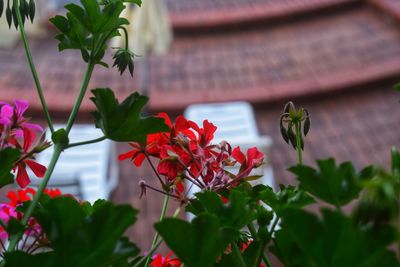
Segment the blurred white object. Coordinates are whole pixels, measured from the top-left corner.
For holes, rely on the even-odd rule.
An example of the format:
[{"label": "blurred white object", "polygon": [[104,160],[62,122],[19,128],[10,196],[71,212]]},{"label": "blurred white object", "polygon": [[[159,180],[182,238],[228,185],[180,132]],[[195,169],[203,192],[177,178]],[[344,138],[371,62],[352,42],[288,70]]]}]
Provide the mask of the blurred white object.
[{"label": "blurred white object", "polygon": [[[55,187],[59,188],[65,194],[71,194],[81,199],[86,200],[92,203],[98,199],[108,199],[111,192],[117,186],[119,173],[118,168],[116,150],[115,144],[109,140],[91,144],[67,149],[61,154],[48,185],[49,188]],[[103,135],[101,130],[97,129],[92,125],[74,125],[70,133],[70,143],[86,141],[102,137]],[[37,161],[45,166],[49,164],[52,151],[51,147],[38,155]],[[32,185],[38,185],[42,179],[32,178]],[[59,129],[65,127],[64,125],[55,125],[55,129]],[[48,138],[50,139],[50,133],[47,133]]]},{"label": "blurred white object", "polygon": [[[129,36],[129,49],[141,57],[153,52],[157,54],[165,54],[168,50],[172,41],[172,31],[166,6],[164,0],[144,0],[140,8],[134,4],[125,4],[127,8],[123,12],[122,16],[131,22],[131,24],[123,26],[128,30]],[[125,35],[123,34],[118,38],[113,38],[111,46],[123,46],[125,42]]]},{"label": "blurred white object", "polygon": [[[225,103],[199,104],[190,105],[185,111],[185,116],[188,120],[192,120],[201,126],[204,119],[206,119],[218,127],[215,133],[213,143],[218,143],[222,141],[226,141],[231,144],[232,147],[240,146],[241,150],[246,154],[247,148],[256,147],[267,156],[268,154],[268,150],[272,143],[271,139],[267,136],[260,136],[257,127],[253,110],[250,104],[246,102],[223,102]],[[267,160],[264,165],[252,171],[251,175],[262,175],[262,178],[259,179],[252,182],[253,185],[258,184],[270,185],[274,189],[274,181],[272,168]],[[239,170],[239,166],[229,168],[232,173],[237,173]],[[191,193],[194,193],[197,188],[195,188]]]}]

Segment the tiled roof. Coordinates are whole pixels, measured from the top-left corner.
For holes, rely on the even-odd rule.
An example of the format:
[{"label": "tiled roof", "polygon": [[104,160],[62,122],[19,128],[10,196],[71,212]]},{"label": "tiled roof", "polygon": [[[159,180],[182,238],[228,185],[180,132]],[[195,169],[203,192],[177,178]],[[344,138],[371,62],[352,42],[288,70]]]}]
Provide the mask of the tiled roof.
[{"label": "tiled roof", "polygon": [[[32,53],[34,58],[42,85],[50,110],[61,112],[70,110],[78,94],[85,70],[85,65],[79,53],[71,51],[65,51],[60,54],[57,50],[57,44],[54,40],[46,38],[47,39],[35,39],[31,40]],[[0,49],[0,94],[2,100],[10,101],[14,99],[22,98],[29,99],[33,109],[40,109],[40,104],[35,92],[33,80],[24,56],[22,46],[20,43],[18,46],[7,49]],[[133,79],[127,74],[120,76],[116,69],[108,70],[102,67],[96,67],[89,89],[97,87],[110,87],[116,90],[121,98],[129,94],[138,89],[138,79]],[[94,107],[87,96],[81,108],[83,112],[87,112]],[[113,62],[108,55],[107,60],[109,64]],[[135,77],[139,76],[137,71]]]},{"label": "tiled roof", "polygon": [[400,74],[400,28],[385,21],[380,15],[370,8],[365,7],[331,15],[268,27],[231,32],[226,34],[182,36],[175,41],[170,52],[164,56],[153,56],[150,61],[150,86],[151,106],[157,109],[182,108],[191,103],[207,101],[225,101],[243,99],[253,102],[263,102],[342,89],[394,75]]},{"label": "tiled roof", "polygon": [[222,26],[232,24],[239,24],[248,22],[263,21],[270,19],[292,16],[306,12],[310,12],[342,5],[350,3],[359,2],[359,0],[204,0],[200,1],[194,0],[166,0],[167,6],[171,15],[171,19],[172,25],[176,28],[190,28],[209,27]]}]

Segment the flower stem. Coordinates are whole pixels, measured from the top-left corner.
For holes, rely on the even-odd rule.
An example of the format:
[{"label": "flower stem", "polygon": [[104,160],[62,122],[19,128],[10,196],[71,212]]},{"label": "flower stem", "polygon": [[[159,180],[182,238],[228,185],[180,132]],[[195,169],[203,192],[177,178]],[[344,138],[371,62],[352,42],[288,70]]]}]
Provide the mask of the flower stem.
[{"label": "flower stem", "polygon": [[[247,226],[253,239],[254,240],[255,240],[257,236],[257,232],[253,224],[254,223],[249,223]],[[267,257],[262,250],[261,255],[262,259],[267,266],[268,267],[272,267],[272,265]]]},{"label": "flower stem", "polygon": [[49,128],[52,134],[54,132],[54,128],[53,125],[47,106],[44,96],[43,91],[33,60],[30,49],[29,44],[24,27],[22,20],[22,17],[19,8],[18,4],[18,0],[13,0],[13,5],[15,8],[16,13],[18,22],[20,35],[22,40],[25,52],[34,81],[44,114]]},{"label": "flower stem", "polygon": [[90,144],[91,144],[103,141],[103,140],[107,139],[106,136],[103,136],[99,138],[86,141],[74,143],[69,144],[66,148],[70,148],[74,147],[79,146]]},{"label": "flower stem", "polygon": [[301,138],[300,123],[296,123],[296,144],[298,155],[298,164],[301,165],[303,164],[302,155],[302,151]]},{"label": "flower stem", "polygon": [[[56,144],[54,147],[53,153],[48,167],[44,177],[38,188],[37,192],[33,197],[33,199],[24,215],[22,222],[22,223],[25,227],[34,210],[37,205],[40,198],[44,190],[45,189],[50,178],[55,166],[62,151],[62,147],[60,145]],[[7,251],[9,252],[14,250],[16,245],[22,236],[22,234],[18,234],[18,235],[13,236],[8,246]]]},{"label": "flower stem", "polygon": [[90,61],[89,61],[84,77],[80,90],[79,94],[72,111],[68,120],[66,128],[66,133],[67,131],[68,135],[72,127],[78,112],[84,97],[90,81],[95,65],[95,64]]},{"label": "flower stem", "polygon": [[237,244],[235,243],[237,242],[233,242],[232,244],[233,250],[233,252],[236,256],[238,261],[238,265],[241,267],[247,267],[247,266],[244,260],[241,252]]},{"label": "flower stem", "polygon": [[[149,254],[147,255],[147,259],[145,264],[144,267],[148,267],[151,259],[154,252],[154,248],[156,245],[158,241],[159,236],[158,232],[156,232],[152,242],[151,248]],[[160,217],[159,221],[161,221],[164,219],[167,209],[169,201],[169,196],[167,195],[165,195],[164,199],[163,206]]]}]

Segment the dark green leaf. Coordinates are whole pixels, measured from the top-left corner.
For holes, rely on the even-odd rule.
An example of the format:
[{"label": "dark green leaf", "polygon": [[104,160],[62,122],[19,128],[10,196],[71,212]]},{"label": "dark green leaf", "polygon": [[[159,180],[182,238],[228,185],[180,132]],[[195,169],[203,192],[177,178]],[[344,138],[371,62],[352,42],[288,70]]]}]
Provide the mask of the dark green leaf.
[{"label": "dark green leaf", "polygon": [[2,16],[4,9],[4,0],[0,0],[0,18]]},{"label": "dark green leaf", "polygon": [[391,159],[392,163],[391,164],[392,174],[400,176],[400,154],[398,150],[394,147],[392,149],[391,155]]},{"label": "dark green leaf", "polygon": [[395,240],[394,230],[390,228],[381,229],[379,233],[364,230],[355,226],[350,219],[339,213],[333,211],[327,210],[322,211],[323,217],[321,220],[316,216],[301,210],[286,210],[283,214],[281,229],[277,232],[275,241],[273,251],[284,263],[287,267],[298,266],[307,266],[330,267],[336,266],[347,267],[373,267],[377,266],[386,267],[399,266],[394,253],[387,248]]},{"label": "dark green leaf", "polygon": [[154,225],[156,229],[170,248],[174,251],[178,258],[182,260],[187,266],[194,267],[208,267],[213,266],[216,258],[222,254],[229,244],[238,238],[238,232],[232,229],[221,227],[217,216],[209,214],[201,214],[190,223],[179,219],[172,218],[168,218]]},{"label": "dark green leaf", "polygon": [[317,161],[319,171],[307,166],[299,165],[290,168],[289,170],[296,175],[300,183],[301,188],[324,201],[336,206],[341,206],[346,204],[358,197],[358,195],[361,189],[360,180],[360,175],[355,170],[353,166],[349,161],[336,166],[334,159],[328,159],[326,160],[321,160]]},{"label": "dark green leaf", "polygon": [[7,6],[6,13],[6,18],[9,28],[11,28],[12,22],[12,12],[9,6]]},{"label": "dark green leaf", "polygon": [[94,97],[90,98],[96,104],[97,110],[93,114],[96,121],[96,127],[101,128],[106,137],[112,140],[124,142],[127,141],[135,141],[144,143],[148,134],[163,132],[170,130],[163,120],[164,119],[152,117],[142,117],[141,112],[148,100],[148,98],[140,95],[136,92],[129,96],[121,103],[119,103],[111,89],[107,88],[108,89],[98,89],[92,90]]},{"label": "dark green leaf", "polygon": [[9,240],[10,240],[17,235],[21,235],[24,232],[25,228],[21,221],[17,220],[16,218],[10,217],[9,221],[8,222],[6,230],[9,236]]},{"label": "dark green leaf", "polygon": [[400,91],[400,83],[396,84],[395,83],[394,88],[395,90]]},{"label": "dark green leaf", "polygon": [[29,5],[29,17],[32,23],[33,23],[36,11],[36,6],[34,0],[30,0]]},{"label": "dark green leaf", "polygon": [[187,210],[193,213],[197,216],[204,213],[212,214],[219,217],[221,225],[225,227],[229,227],[238,230],[238,231],[255,219],[255,215],[248,203],[246,198],[244,194],[236,190],[232,190],[229,195],[229,200],[225,205],[222,201],[219,195],[214,192],[208,191],[201,192],[196,194],[196,199],[192,200],[190,205],[188,205]]},{"label": "dark green leaf", "polygon": [[[137,211],[127,205],[120,205],[116,206],[109,202],[99,202],[92,207],[91,213],[87,214],[87,207],[85,208],[78,202],[69,196],[46,200],[33,215],[39,222],[47,236],[53,250],[53,254],[47,254],[54,265],[48,266],[74,266],[78,267],[91,266],[124,266],[115,264],[123,262],[127,263],[128,258],[136,256],[139,250],[125,238],[122,237],[127,228],[135,222]],[[16,266],[26,266],[24,265],[13,265]]]},{"label": "dark green leaf", "polygon": [[280,185],[280,191],[275,193],[272,188],[264,185],[258,185],[253,188],[253,191],[256,196],[256,198],[261,200],[273,209],[275,212],[279,213],[287,209],[292,208],[299,209],[311,204],[315,203],[314,199],[305,192],[297,187]]},{"label": "dark green leaf", "polygon": [[19,150],[11,148],[7,148],[3,150],[0,150],[0,187],[2,187],[8,184],[12,184],[14,181],[14,176],[11,172],[14,166],[14,163],[17,161],[21,154]]},{"label": "dark green leaf", "polygon": [[289,144],[289,135],[288,137],[287,129],[284,127],[283,122],[284,121],[280,120],[280,131],[281,135],[285,142]]}]

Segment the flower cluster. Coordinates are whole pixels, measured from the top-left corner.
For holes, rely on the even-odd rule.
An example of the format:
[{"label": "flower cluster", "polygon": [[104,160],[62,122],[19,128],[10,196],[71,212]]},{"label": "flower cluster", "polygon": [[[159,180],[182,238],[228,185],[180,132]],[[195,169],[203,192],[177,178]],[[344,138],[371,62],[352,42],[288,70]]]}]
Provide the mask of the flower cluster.
[{"label": "flower cluster", "polygon": [[34,161],[35,154],[40,152],[49,147],[50,143],[45,141],[44,133],[37,142],[36,133],[43,133],[43,129],[38,124],[29,123],[29,119],[23,116],[28,108],[28,102],[23,100],[15,100],[13,105],[4,102],[0,102],[0,150],[9,147],[19,150],[21,154],[19,160],[15,163],[14,171],[17,173],[16,178],[17,183],[23,188],[30,184],[30,180],[26,168],[29,167],[36,176],[40,178],[44,176],[46,169],[45,167],[39,164]]},{"label": "flower cluster", "polygon": [[[164,119],[170,130],[169,132],[148,135],[146,144],[134,143],[128,143],[133,148],[128,152],[120,155],[118,160],[124,160],[129,159],[138,167],[142,165],[143,161],[147,159],[153,168],[162,186],[164,192],[182,201],[187,200],[187,193],[193,185],[200,190],[210,190],[218,192],[223,190],[232,188],[249,175],[252,170],[262,165],[265,156],[255,147],[248,150],[246,154],[241,151],[240,147],[232,148],[228,142],[224,141],[218,144],[212,143],[217,127],[207,120],[204,120],[202,127],[192,121],[186,119],[182,116],[178,116],[174,124],[166,113],[161,113],[156,116]],[[236,164],[240,164],[239,172],[235,174],[228,172],[225,168]],[[158,190],[141,181],[142,190],[149,188]],[[157,167],[153,166],[152,158],[157,160]],[[184,181],[189,181],[190,187],[185,185]]]},{"label": "flower cluster", "polygon": [[[24,214],[16,209],[20,206],[27,201],[31,201],[36,193],[35,189],[29,188],[25,189],[19,189],[16,191],[9,191],[7,194],[8,202],[2,203],[0,205],[0,219],[2,222],[2,226],[0,228],[0,242],[3,244],[4,241],[8,239],[8,235],[7,231],[3,226],[8,224],[11,219],[15,219],[18,221],[23,221]],[[48,243],[46,236],[43,232],[41,227],[35,219],[31,217],[28,221],[25,231],[25,238],[27,241],[30,237],[34,241],[28,246],[26,246],[27,252],[31,252],[37,249],[37,248],[46,246]],[[53,198],[63,195],[59,189],[45,189],[44,194],[49,196],[49,197]],[[23,244],[27,245],[26,240]]]},{"label": "flower cluster", "polygon": [[164,258],[161,254],[157,254],[152,257],[152,261],[150,264],[151,267],[179,267],[182,265],[181,261],[177,258],[172,258],[170,257],[174,254],[173,253],[171,250]]}]

